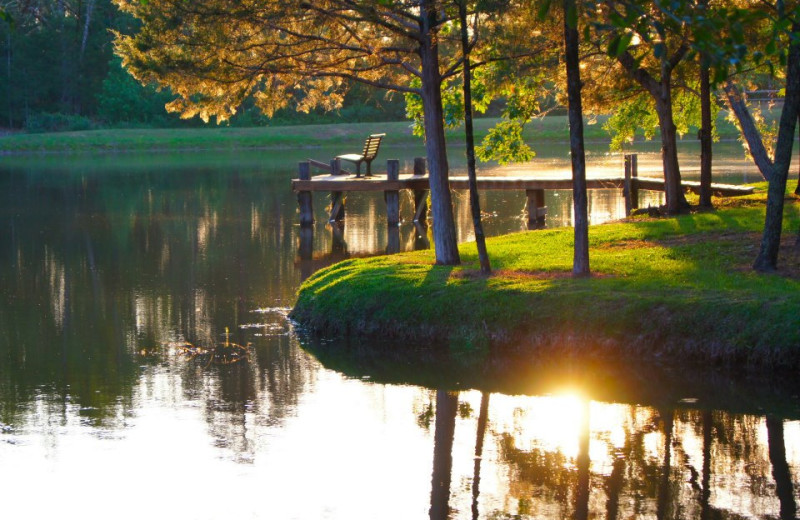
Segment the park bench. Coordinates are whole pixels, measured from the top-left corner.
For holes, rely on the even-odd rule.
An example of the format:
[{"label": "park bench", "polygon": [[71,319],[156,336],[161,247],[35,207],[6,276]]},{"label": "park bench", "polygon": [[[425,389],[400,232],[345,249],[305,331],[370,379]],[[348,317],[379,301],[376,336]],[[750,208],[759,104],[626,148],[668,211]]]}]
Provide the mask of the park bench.
[{"label": "park bench", "polygon": [[339,159],[354,163],[356,166],[356,177],[361,177],[360,168],[362,162],[366,163],[366,176],[371,176],[371,163],[377,155],[382,139],[386,134],[371,134],[366,140],[361,154],[346,154],[335,157]]}]

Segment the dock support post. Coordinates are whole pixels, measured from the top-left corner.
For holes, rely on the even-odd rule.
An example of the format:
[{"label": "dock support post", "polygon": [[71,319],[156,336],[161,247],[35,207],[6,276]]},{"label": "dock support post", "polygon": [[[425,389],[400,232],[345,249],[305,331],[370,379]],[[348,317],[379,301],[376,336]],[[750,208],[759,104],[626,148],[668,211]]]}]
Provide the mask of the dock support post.
[{"label": "dock support post", "polygon": [[388,236],[387,241],[386,254],[394,254],[400,252],[400,226],[388,226]]},{"label": "dock support post", "polygon": [[[413,190],[415,214],[414,215],[413,222],[418,223],[427,221],[427,204],[428,190]],[[413,175],[416,176],[424,176],[427,172],[427,167],[426,158],[420,157],[415,157]]]},{"label": "dock support post", "polygon": [[419,223],[423,223],[427,221],[427,215],[428,209],[427,204],[428,194],[428,190],[421,189],[423,190],[413,190],[415,212],[413,221]]},{"label": "dock support post", "polygon": [[[399,199],[399,190],[387,190],[383,192],[387,207],[387,223],[389,227],[396,227],[400,222]],[[399,180],[399,160],[395,159],[391,159],[387,161],[387,181],[391,182]]]},{"label": "dock support post", "polygon": [[624,157],[624,172],[625,176],[623,194],[625,200],[626,216],[631,214],[632,210],[638,209],[639,192],[638,183],[638,154],[626,154]]},{"label": "dock support post", "polygon": [[[297,197],[300,214],[300,224],[305,227],[313,225],[314,221],[313,211],[312,194],[310,191],[299,191]],[[300,180],[311,180],[310,169],[310,163],[307,161],[303,161],[298,163],[298,174]]]},{"label": "dock support post", "polygon": [[428,229],[427,222],[423,220],[424,221],[414,221],[414,250],[425,250],[430,249],[430,241],[427,234]]},{"label": "dock support post", "polygon": [[426,158],[420,157],[414,157],[413,176],[425,176],[427,168],[426,163]]},{"label": "dock support post", "polygon": [[[329,218],[329,222],[337,222],[343,220],[345,217],[345,207],[344,209],[345,198],[344,193],[340,191],[333,191],[330,195],[331,202],[330,206],[331,210]],[[341,161],[338,157],[330,161],[331,175],[341,175]]]},{"label": "dock support post", "polygon": [[332,191],[330,194],[330,209],[329,222],[337,222],[343,220],[345,217],[345,196],[343,191]]},{"label": "dock support post", "polygon": [[536,229],[544,227],[547,209],[545,205],[545,195],[543,189],[528,189],[526,192],[526,209],[528,225],[528,229]]},{"label": "dock support post", "polygon": [[333,159],[332,159],[330,163],[330,167],[331,175],[340,175],[342,174],[341,167],[341,159],[337,158]]}]

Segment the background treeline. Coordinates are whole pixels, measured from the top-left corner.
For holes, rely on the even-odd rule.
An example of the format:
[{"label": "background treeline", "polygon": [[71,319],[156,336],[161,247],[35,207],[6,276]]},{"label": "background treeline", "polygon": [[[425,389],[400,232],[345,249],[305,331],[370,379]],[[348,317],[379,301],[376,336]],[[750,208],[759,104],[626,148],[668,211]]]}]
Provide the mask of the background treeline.
[{"label": "background treeline", "polygon": [[[204,125],[199,119],[181,120],[178,115],[165,112],[164,105],[174,97],[169,91],[157,91],[154,86],[142,86],[125,71],[113,51],[113,31],[129,33],[135,29],[135,20],[120,11],[108,0],[0,0],[0,8],[6,15],[0,21],[0,128],[23,129],[32,132],[79,130],[103,127],[163,127]],[[292,108],[282,109],[270,121],[248,102],[229,123],[236,126],[304,124],[342,121],[359,122],[383,120],[401,120],[406,116],[403,96],[384,97],[382,93],[356,85],[348,94],[343,107],[337,112],[314,111],[309,114],[299,113]]]}]

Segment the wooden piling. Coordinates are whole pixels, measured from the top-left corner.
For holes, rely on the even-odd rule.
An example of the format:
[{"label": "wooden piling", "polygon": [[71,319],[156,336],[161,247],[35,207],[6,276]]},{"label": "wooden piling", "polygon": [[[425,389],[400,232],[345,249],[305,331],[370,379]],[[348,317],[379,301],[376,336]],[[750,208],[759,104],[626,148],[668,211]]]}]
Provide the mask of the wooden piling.
[{"label": "wooden piling", "polygon": [[345,217],[345,196],[343,191],[332,191],[330,194],[330,209],[329,222],[337,222],[343,220]]},{"label": "wooden piling", "polygon": [[330,165],[330,169],[331,175],[340,175],[344,172],[342,172],[341,163],[341,159],[337,158],[331,160]]},{"label": "wooden piling", "polygon": [[413,176],[424,176],[427,172],[426,159],[422,157],[414,157],[414,165]]},{"label": "wooden piling", "polygon": [[426,221],[414,221],[415,234],[414,237],[414,250],[430,249],[430,241],[427,234],[428,228]]},{"label": "wooden piling", "polygon": [[623,196],[625,201],[626,215],[630,215],[633,209],[638,209],[639,190],[638,175],[638,154],[626,154],[624,157],[624,179]]},{"label": "wooden piling", "polygon": [[543,189],[526,189],[526,211],[529,229],[533,229],[541,227],[545,224],[546,213],[547,209],[545,205],[545,197]]},{"label": "wooden piling", "polygon": [[423,223],[427,221],[428,205],[427,207],[428,190],[413,190],[415,212],[413,221],[418,223],[422,222]]},{"label": "wooden piling", "polygon": [[[300,222],[301,226],[311,226],[314,222],[313,208],[312,193],[309,191],[298,191],[297,196],[300,214]],[[306,161],[298,163],[298,172],[300,180],[310,180],[311,178],[310,163]]]},{"label": "wooden piling", "polygon": [[[414,202],[414,209],[415,207],[413,222],[426,222],[428,209],[427,204],[428,190],[413,190]],[[413,174],[416,177],[421,177],[427,175],[427,167],[426,158],[422,157],[414,157]]]},{"label": "wooden piling", "polygon": [[[383,192],[387,207],[387,224],[391,227],[396,227],[400,222],[400,217],[399,190],[387,190]],[[399,178],[399,160],[393,159],[387,160],[387,181],[397,181]]]},{"label": "wooden piling", "polygon": [[386,254],[395,254],[400,252],[400,226],[389,226],[387,231],[388,231],[387,241]]}]

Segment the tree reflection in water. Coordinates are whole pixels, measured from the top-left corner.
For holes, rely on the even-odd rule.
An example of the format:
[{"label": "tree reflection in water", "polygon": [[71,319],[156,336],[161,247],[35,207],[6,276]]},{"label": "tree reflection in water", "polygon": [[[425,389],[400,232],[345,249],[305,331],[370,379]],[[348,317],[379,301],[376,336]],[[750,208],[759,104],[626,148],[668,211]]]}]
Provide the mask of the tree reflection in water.
[{"label": "tree reflection in water", "polygon": [[477,426],[475,450],[472,490],[472,516],[473,520],[477,520],[479,516],[480,476],[481,463],[483,456],[483,451],[488,418],[489,400],[490,394],[482,391],[481,396],[480,408]]},{"label": "tree reflection in water", "polygon": [[452,453],[456,418],[458,407],[458,393],[439,389],[436,394],[436,411],[432,481],[431,502],[429,513],[431,520],[446,520],[449,515],[449,502],[453,460]]},{"label": "tree reflection in water", "polygon": [[786,457],[783,420],[773,415],[767,415],[766,420],[768,443],[769,458],[772,465],[772,474],[775,481],[776,493],[780,502],[780,516],[781,520],[795,519],[796,513],[796,504],[794,496],[792,478]]},{"label": "tree reflection in water", "polygon": [[[450,392],[439,389],[436,394],[433,470],[429,515],[431,519],[464,518],[468,508],[472,518],[573,518],[577,520],[639,518],[674,519],[680,518],[727,519],[758,517],[796,518],[792,465],[787,460],[782,418],[739,415],[704,410],[661,408],[604,404],[580,398],[574,407],[552,406],[547,397],[529,399],[530,407],[506,409],[503,397],[492,412],[488,392]],[[469,453],[453,441],[463,427],[464,434],[475,431],[471,475],[460,473],[457,452],[466,457]],[[464,403],[481,402],[478,417],[457,419],[459,394]],[[481,475],[486,471],[505,473],[504,481],[484,489]],[[574,430],[564,431],[559,424],[554,427],[566,437],[552,437],[547,423],[574,424]],[[467,489],[452,486],[456,481],[471,482]],[[488,459],[484,454],[486,441],[493,445]],[[557,416],[542,415],[542,410]]]}]

